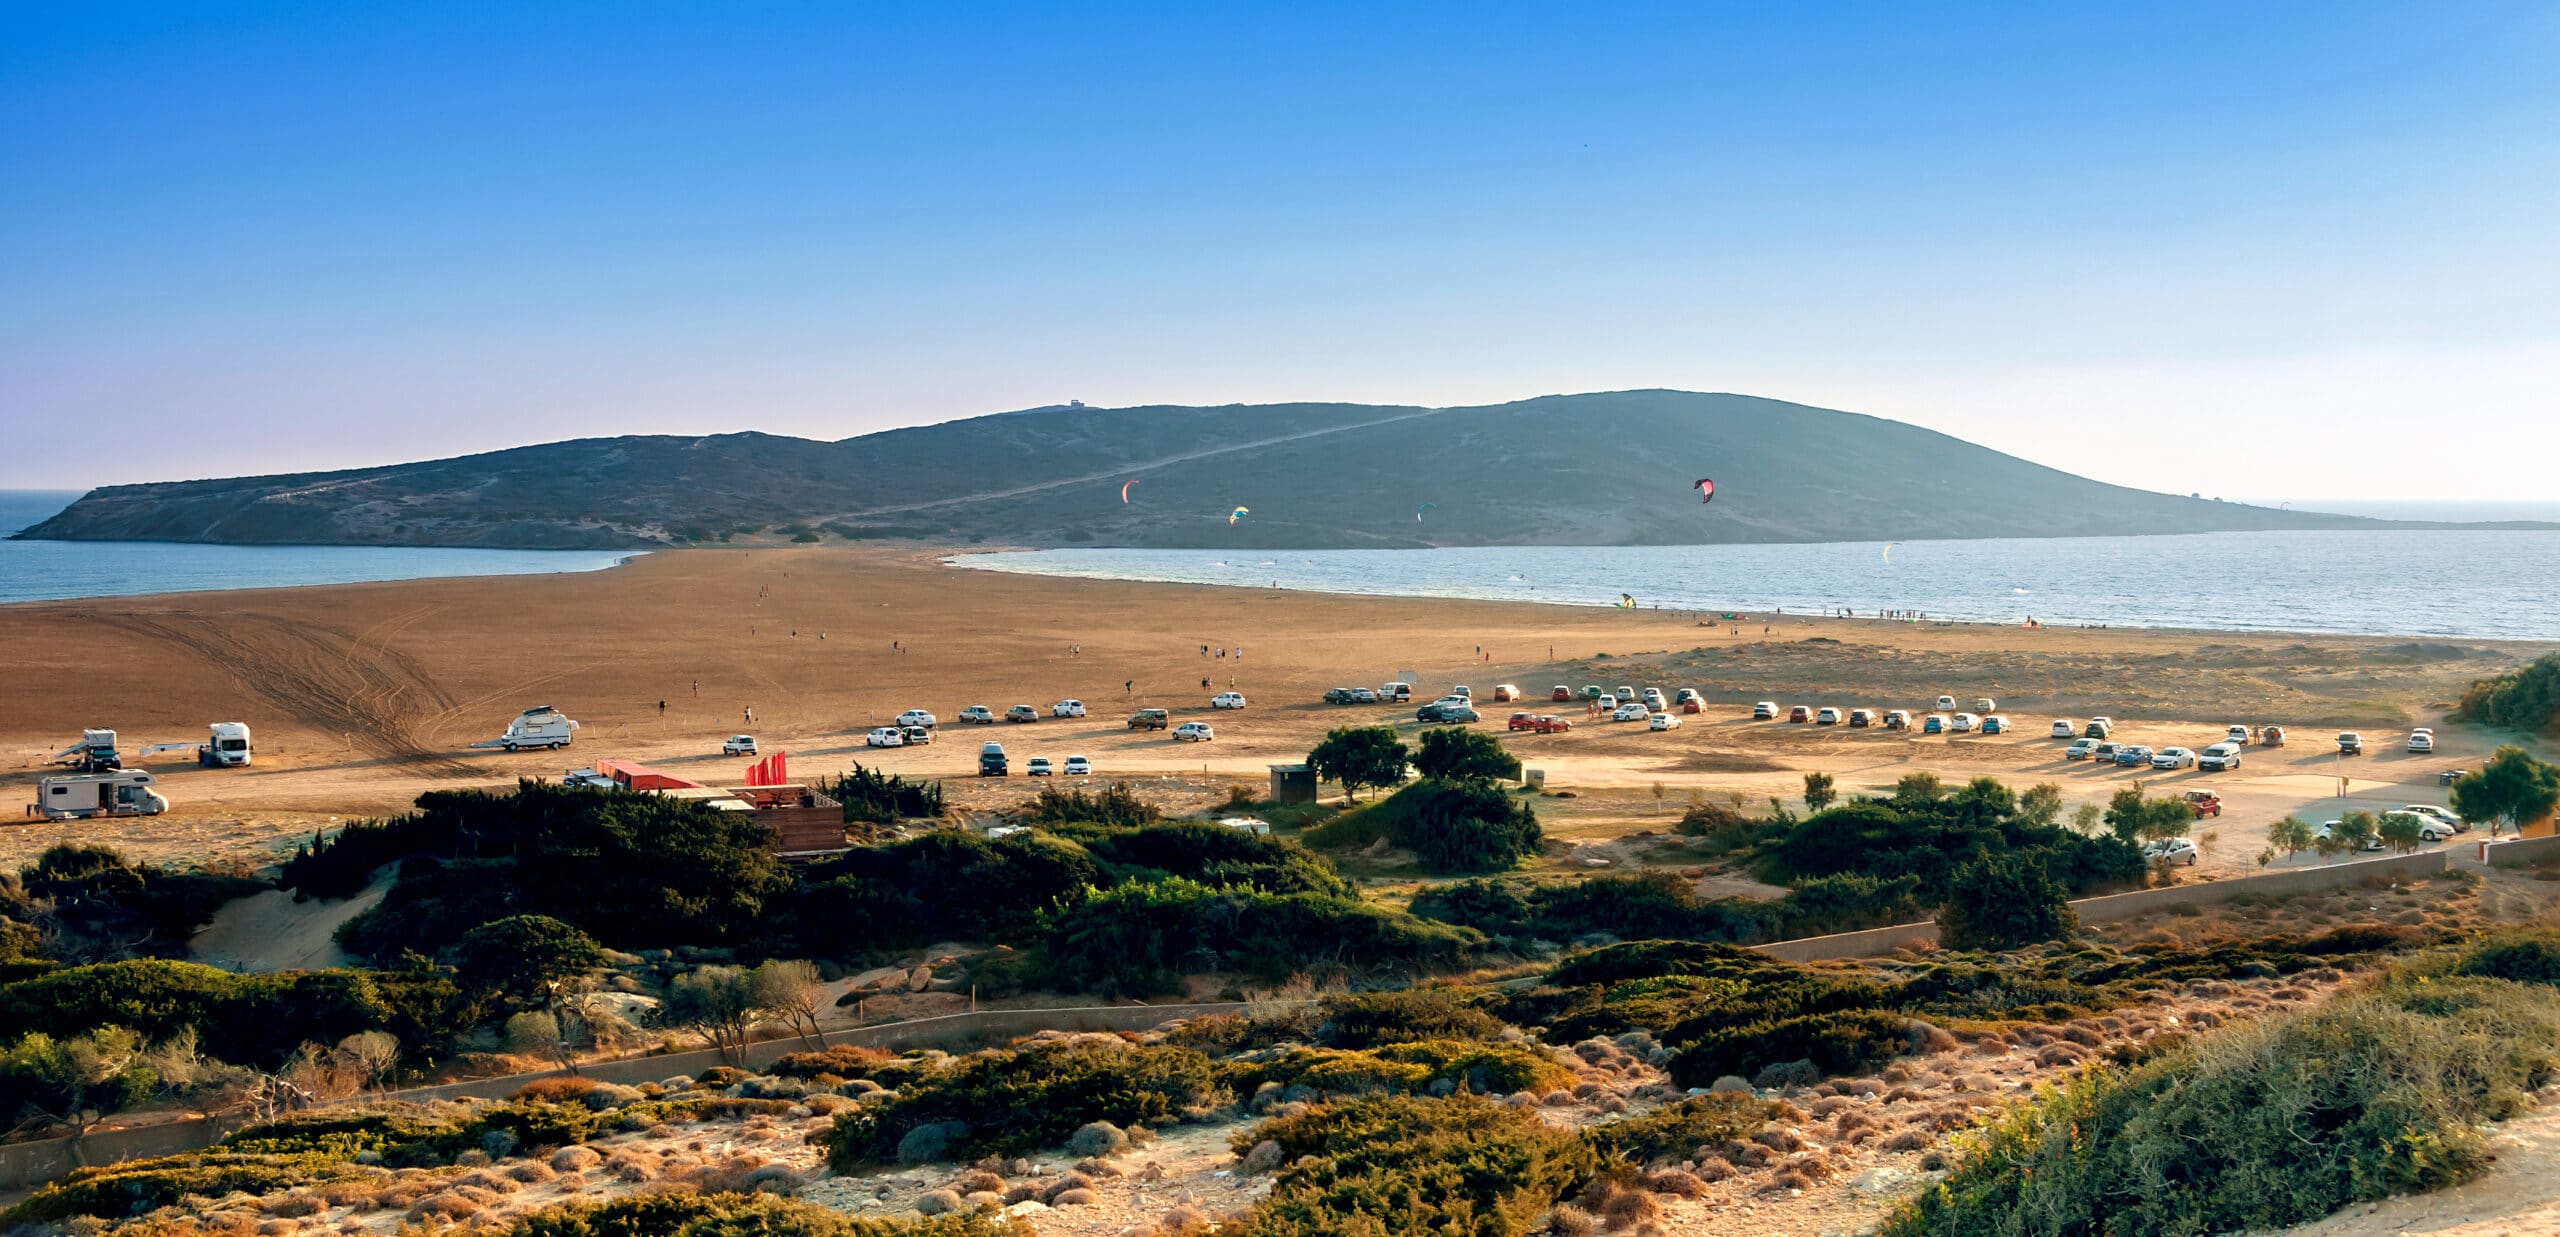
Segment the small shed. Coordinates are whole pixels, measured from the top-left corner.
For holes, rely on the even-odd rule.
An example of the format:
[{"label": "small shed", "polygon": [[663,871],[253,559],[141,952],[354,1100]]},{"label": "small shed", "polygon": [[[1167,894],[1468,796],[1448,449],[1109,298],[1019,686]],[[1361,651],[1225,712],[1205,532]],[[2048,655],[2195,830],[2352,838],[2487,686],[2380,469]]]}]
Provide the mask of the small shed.
[{"label": "small shed", "polygon": [[1279,805],[1312,804],[1318,800],[1318,778],[1308,764],[1302,763],[1270,764],[1270,799]]}]

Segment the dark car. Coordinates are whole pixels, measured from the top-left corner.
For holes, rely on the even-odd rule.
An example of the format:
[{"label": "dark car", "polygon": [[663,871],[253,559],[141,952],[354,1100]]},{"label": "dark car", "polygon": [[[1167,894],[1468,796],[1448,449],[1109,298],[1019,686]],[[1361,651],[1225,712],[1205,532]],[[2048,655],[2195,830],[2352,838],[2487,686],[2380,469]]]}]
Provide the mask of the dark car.
[{"label": "dark car", "polygon": [[1009,775],[1009,761],[1001,743],[989,742],[982,747],[978,764],[978,774],[982,777],[1004,777]]},{"label": "dark car", "polygon": [[1417,720],[1424,722],[1463,723],[1473,723],[1480,720],[1480,714],[1473,708],[1464,704],[1435,702],[1423,706],[1417,710]]},{"label": "dark car", "polygon": [[1353,690],[1345,687],[1338,687],[1326,691],[1323,696],[1323,702],[1327,704],[1342,705],[1354,703],[1355,698]]}]

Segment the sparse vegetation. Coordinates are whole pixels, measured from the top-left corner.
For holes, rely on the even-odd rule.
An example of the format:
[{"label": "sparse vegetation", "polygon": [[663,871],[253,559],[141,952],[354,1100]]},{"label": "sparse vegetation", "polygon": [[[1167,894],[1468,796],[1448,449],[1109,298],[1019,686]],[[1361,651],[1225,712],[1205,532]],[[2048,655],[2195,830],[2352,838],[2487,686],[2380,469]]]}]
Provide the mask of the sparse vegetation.
[{"label": "sparse vegetation", "polygon": [[1241,1230],[1252,1237],[1292,1237],[1378,1231],[1379,1218],[1392,1216],[1399,1231],[1468,1233],[1482,1237],[1520,1237],[1551,1204],[1591,1179],[1598,1158],[1581,1140],[1517,1110],[1462,1094],[1446,1098],[1378,1097],[1331,1105],[1269,1122],[1237,1136],[1238,1155],[1265,1139],[1277,1143],[1286,1165],[1268,1197],[1246,1216]]}]

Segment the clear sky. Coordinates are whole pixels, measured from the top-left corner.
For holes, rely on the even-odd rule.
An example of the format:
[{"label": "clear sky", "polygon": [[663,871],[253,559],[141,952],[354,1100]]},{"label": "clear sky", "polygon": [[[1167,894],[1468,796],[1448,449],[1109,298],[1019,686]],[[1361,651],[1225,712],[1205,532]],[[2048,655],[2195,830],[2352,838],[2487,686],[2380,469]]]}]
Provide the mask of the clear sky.
[{"label": "clear sky", "polygon": [[2546,3],[1379,5],[317,4],[4,3],[0,2],[0,486],[63,486],[378,463],[582,435],[758,429],[826,437],[1052,402],[1490,402],[1551,392],[1661,386],[1748,392],[1902,418],[2107,481],[2231,496],[2549,497],[2560,428],[2560,8]]}]

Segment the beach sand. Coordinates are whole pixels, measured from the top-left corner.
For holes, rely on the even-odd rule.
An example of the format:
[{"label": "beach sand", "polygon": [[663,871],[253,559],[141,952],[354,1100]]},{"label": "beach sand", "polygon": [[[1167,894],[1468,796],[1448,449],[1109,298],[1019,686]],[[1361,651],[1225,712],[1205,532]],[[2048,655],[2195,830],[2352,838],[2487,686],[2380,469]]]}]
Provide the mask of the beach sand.
[{"label": "beach sand", "polygon": [[[1497,682],[1529,688],[1528,708],[1571,716],[1572,734],[1506,736],[1525,762],[1577,797],[1540,803],[1552,834],[1590,840],[1668,825],[1692,796],[1797,797],[1805,770],[1828,770],[1853,794],[1913,771],[2061,783],[2074,799],[2102,799],[2135,773],[2062,762],[2050,719],[2111,713],[2124,741],[2204,747],[2230,723],[2290,725],[2292,745],[2251,755],[2240,773],[2142,775],[2155,793],[2211,785],[2226,798],[2206,871],[2253,871],[2266,823],[2291,810],[2323,820],[2347,808],[2443,801],[2435,771],[2477,760],[2506,737],[2447,726],[2440,715],[2466,683],[2548,650],[2494,642],[1889,623],[1754,614],[1737,621],[1661,612],[1057,579],[951,569],[934,548],[693,550],[655,554],[609,571],[0,606],[0,782],[24,803],[46,758],[91,725],[116,727],[126,747],[201,738],[209,721],[246,720],[257,735],[254,769],[198,770],[180,753],[148,761],[175,807],[163,818],[24,824],[0,831],[0,862],[17,863],[59,839],[103,840],[141,857],[262,861],[334,821],[400,811],[425,789],[505,785],[618,755],[715,783],[739,780],[749,761],[716,755],[724,735],[751,731],[802,780],[863,764],[951,780],[957,803],[991,810],[1030,796],[1027,781],[970,778],[980,742],[1000,740],[1015,757],[1088,755],[1100,782],[1126,777],[1210,801],[1229,783],[1265,786],[1267,764],[1298,759],[1330,726],[1395,719],[1413,730],[1412,707],[1320,705],[1333,686],[1373,686],[1410,672],[1424,699],[1466,682],[1497,731],[1512,708],[1490,699]],[[1952,739],[1746,721],[1751,701],[1924,710],[1938,694],[1998,697],[2017,734]],[[1712,703],[1674,733],[1585,719],[1581,703],[1549,704],[1550,686],[1697,686]],[[572,749],[513,755],[469,748],[538,704],[556,705],[583,724]],[[866,751],[861,735],[910,706],[941,715],[942,740],[924,749]],[[1189,745],[1122,727],[1141,704],[1216,725],[1217,742]],[[1037,706],[1037,725],[957,726],[962,705]],[[2437,725],[2443,747],[2430,757],[2400,751],[2407,725]],[[2340,762],[2330,739],[2342,725],[2363,730],[2373,755]],[[1253,702],[1243,713],[1210,711],[1208,696],[1233,685]],[[1085,721],[1048,720],[1048,704],[1072,696],[1091,706]]]}]

